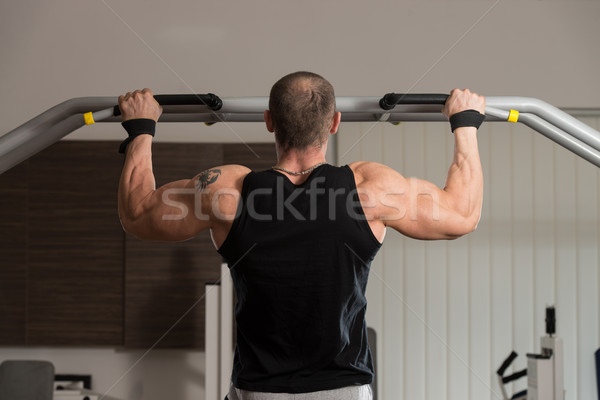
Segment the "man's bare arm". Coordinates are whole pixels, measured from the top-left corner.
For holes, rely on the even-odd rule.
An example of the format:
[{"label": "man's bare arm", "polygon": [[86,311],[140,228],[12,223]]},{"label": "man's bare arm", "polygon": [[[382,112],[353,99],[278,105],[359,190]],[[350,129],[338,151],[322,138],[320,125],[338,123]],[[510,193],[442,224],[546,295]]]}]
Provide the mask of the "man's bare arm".
[{"label": "man's bare arm", "polygon": [[[128,232],[144,240],[167,241],[180,241],[190,239],[202,231],[211,228],[218,224],[233,220],[243,179],[249,170],[245,167],[237,165],[224,165],[205,170],[191,179],[179,180],[154,189],[154,178],[151,170],[134,167],[131,174],[127,170],[128,165],[136,165],[136,160],[130,164],[126,161],[119,187],[119,213],[123,227]],[[135,157],[142,154],[133,146],[130,153]],[[131,143],[136,143],[140,138]]]},{"label": "man's bare arm", "polygon": [[[473,231],[478,224],[481,212],[483,189],[483,180],[476,135],[477,129],[473,127],[462,127],[455,130],[455,149],[453,162],[449,169],[445,188],[441,189],[431,183],[421,179],[405,177],[388,167],[374,163],[361,163],[356,165],[356,171],[363,181],[362,186],[375,195],[376,205],[373,216],[387,225],[408,236],[420,239],[453,239]],[[485,109],[485,99],[467,91],[454,90],[442,112],[447,116],[469,109],[474,109],[483,113]]]},{"label": "man's bare arm", "polygon": [[[454,130],[455,145],[453,162],[449,170],[444,192],[452,195],[450,200],[454,202],[453,206],[457,213],[465,219],[465,226],[469,228],[467,233],[475,229],[480,220],[483,197],[483,176],[477,140],[477,127],[461,127]],[[467,90],[460,90],[454,89],[443,109],[444,114],[448,119],[453,115],[462,111],[472,109],[485,115],[485,98]]]},{"label": "man's bare arm", "polygon": [[[215,221],[215,206],[219,218],[230,218],[237,201],[236,194],[242,178],[250,171],[245,167],[234,165],[218,167],[204,171],[192,178],[172,182],[156,189],[152,165],[152,156],[151,151],[152,139],[151,135],[139,135],[130,142],[126,151],[126,157],[119,184],[118,202],[121,221],[126,231],[144,240],[178,241],[185,240],[193,237],[203,230],[211,228]],[[145,90],[126,94],[118,99],[124,120],[146,118],[157,121],[160,115],[160,107],[155,101],[150,90]],[[222,196],[213,201],[215,194]]]},{"label": "man's bare arm", "polygon": [[127,154],[120,181],[118,194],[119,214],[123,227],[127,232],[145,240],[178,241],[185,240],[193,237],[201,231],[210,227],[210,218],[197,216],[196,204],[196,197],[193,179],[183,180],[172,182],[156,189],[151,160],[151,137],[147,135],[142,135],[133,140],[128,147]]}]

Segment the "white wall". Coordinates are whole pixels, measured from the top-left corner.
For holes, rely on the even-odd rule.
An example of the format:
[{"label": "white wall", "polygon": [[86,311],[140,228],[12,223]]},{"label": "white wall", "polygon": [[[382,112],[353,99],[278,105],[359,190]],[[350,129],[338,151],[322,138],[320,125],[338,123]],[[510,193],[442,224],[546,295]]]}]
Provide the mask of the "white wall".
[{"label": "white wall", "polygon": [[[474,233],[452,242],[423,242],[405,238],[394,232],[388,232],[383,248],[374,262],[368,290],[369,308],[368,323],[380,332],[380,384],[385,399],[501,399],[495,372],[513,348],[520,354],[514,372],[526,367],[525,353],[539,352],[539,337],[545,334],[545,306],[557,305],[557,335],[564,340],[564,374],[568,400],[596,398],[593,354],[600,346],[600,255],[600,173],[596,167],[525,127],[502,123],[487,123],[480,130],[479,137],[485,184],[483,215],[478,228]],[[386,124],[363,123],[343,126],[338,142],[341,165],[357,158],[382,162],[409,176],[423,177],[443,187],[447,170],[452,158],[452,138],[446,123],[406,123],[396,127]],[[585,122],[599,130],[600,118],[584,118]],[[524,389],[527,381],[522,379],[514,388]]]},{"label": "white wall", "polygon": [[[286,73],[301,69],[315,70],[331,80],[339,95],[377,95],[392,91],[447,92],[454,87],[469,87],[483,94],[536,96],[561,107],[600,107],[597,40],[600,35],[600,2],[516,0],[490,1],[290,1],[212,1],[21,0],[0,5],[0,133],[6,132],[62,100],[80,96],[114,96],[135,88],[150,87],[158,93],[214,92],[224,97],[266,95],[272,83]],[[461,356],[486,383],[500,359],[513,347],[522,352],[531,351],[541,333],[542,305],[556,298],[569,311],[593,295],[595,266],[577,264],[578,260],[595,257],[597,240],[597,199],[586,195],[598,186],[586,187],[585,178],[596,173],[536,138],[518,147],[519,134],[487,134],[486,216],[477,234],[451,243],[419,243],[390,236],[374,270],[390,287],[374,276],[370,289],[370,320],[381,330],[385,357],[382,376],[386,393],[403,392],[408,399],[424,394],[429,398],[474,398],[489,391],[455,355]],[[427,136],[393,135],[388,139],[399,143],[384,141],[378,125],[346,158],[384,159],[406,173],[429,177],[442,184],[445,168],[440,161],[450,148],[449,137],[426,124]],[[0,349],[0,355],[35,357],[47,355],[72,372],[94,359],[103,359],[93,367],[95,381],[107,386],[131,359],[109,349]],[[121,394],[130,398],[159,398],[153,366],[162,365],[201,373],[202,365],[193,353],[183,352],[155,352],[133,369],[137,372],[120,382]],[[160,128],[157,141],[272,141],[260,124],[207,127],[181,124]],[[576,314],[563,322],[561,334],[570,341],[568,383],[584,399],[586,377],[588,360],[577,356],[597,338],[598,324]],[[124,136],[117,124],[100,124],[72,134],[73,139],[119,139]],[[343,126],[339,139],[347,146],[353,132],[365,132],[368,126]],[[181,379],[166,380],[161,387],[180,393]],[[399,294],[427,324],[428,328],[397,299]],[[450,353],[436,336],[437,332],[454,350]],[[191,390],[180,398],[203,398]],[[410,364],[394,363],[394,357],[415,361]],[[525,301],[513,296],[520,292],[531,293]],[[576,186],[578,196],[559,188]],[[583,228],[592,230],[593,236],[581,233]],[[195,373],[187,385],[195,387]]]},{"label": "white wall", "polygon": [[[319,72],[332,81],[339,95],[377,95],[392,91],[446,92],[455,87],[470,87],[487,95],[521,95],[539,97],[558,106],[600,107],[600,82],[597,78],[600,53],[596,51],[600,28],[597,23],[600,7],[597,1],[488,0],[484,1],[316,1],[238,1],[80,0],[23,0],[4,4],[0,13],[0,109],[3,117],[0,121],[0,132],[6,132],[61,101],[78,96],[116,96],[134,88],[149,87],[160,93],[214,92],[224,97],[266,95],[276,79],[291,71],[307,69]],[[181,125],[163,129],[156,140],[239,141],[239,137],[225,126]],[[122,138],[122,131],[114,124],[89,127],[72,137]],[[234,125],[238,135],[251,141],[272,139],[260,125]]]}]

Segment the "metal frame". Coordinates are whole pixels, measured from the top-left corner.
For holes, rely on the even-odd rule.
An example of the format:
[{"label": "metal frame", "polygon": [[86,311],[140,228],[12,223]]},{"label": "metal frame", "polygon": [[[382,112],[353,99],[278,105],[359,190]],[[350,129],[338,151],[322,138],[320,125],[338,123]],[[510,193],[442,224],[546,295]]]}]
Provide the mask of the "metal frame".
[{"label": "metal frame", "polygon": [[233,283],[227,263],[221,263],[221,278],[219,282],[212,284],[206,284],[205,289],[206,302],[205,337],[205,399],[223,399],[229,393],[234,356],[233,324],[234,314],[233,298],[234,294]]},{"label": "metal frame", "polygon": [[[98,122],[119,122],[116,97],[83,97],[68,100],[55,106],[6,134],[0,138],[0,174],[85,125]],[[486,101],[486,121],[504,121],[521,122],[600,168],[600,133],[560,109],[535,98],[500,96],[487,96]],[[382,98],[372,96],[336,97],[337,110],[342,112],[342,122],[377,121],[394,123],[405,121],[445,121],[441,107],[440,95],[404,95],[388,94]],[[262,122],[264,110],[268,109],[268,97],[223,98],[218,107],[201,104],[206,95],[164,95],[155,97],[160,101],[160,97],[166,100],[160,122],[204,122],[208,124],[223,122]],[[396,105],[387,105],[389,110],[383,109],[381,103],[388,95],[405,98],[434,96],[436,104],[419,100],[421,104],[412,104],[405,99]],[[176,98],[185,99],[184,104],[177,104]],[[190,102],[190,98],[195,96],[197,101]]]}]

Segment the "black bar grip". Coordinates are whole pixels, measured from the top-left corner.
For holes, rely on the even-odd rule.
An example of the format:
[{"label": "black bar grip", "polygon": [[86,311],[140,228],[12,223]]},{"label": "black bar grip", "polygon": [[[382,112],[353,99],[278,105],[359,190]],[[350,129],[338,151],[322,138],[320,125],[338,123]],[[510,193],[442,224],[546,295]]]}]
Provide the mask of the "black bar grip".
[{"label": "black bar grip", "polygon": [[520,371],[503,378],[502,380],[504,384],[505,384],[518,379],[522,377],[527,375],[527,369],[523,369],[525,370]]},{"label": "black bar grip", "polygon": [[380,107],[385,110],[391,110],[398,104],[434,105],[444,105],[449,95],[447,94],[408,94],[388,93],[381,98],[379,102]]},{"label": "black bar grip", "polygon": [[[207,105],[212,111],[217,111],[221,109],[223,104],[221,99],[217,95],[210,93],[206,94],[181,94],[159,95],[154,96],[155,100],[161,105]],[[118,105],[114,107],[113,116],[119,116],[121,113]]]},{"label": "black bar grip", "polygon": [[556,321],[555,308],[553,307],[547,307],[546,310],[546,316],[545,320],[546,326],[546,333],[550,336],[552,336],[556,331]]},{"label": "black bar grip", "polygon": [[511,353],[505,360],[497,371],[498,376],[503,376],[505,371],[510,365],[518,355],[515,351],[512,351]]}]

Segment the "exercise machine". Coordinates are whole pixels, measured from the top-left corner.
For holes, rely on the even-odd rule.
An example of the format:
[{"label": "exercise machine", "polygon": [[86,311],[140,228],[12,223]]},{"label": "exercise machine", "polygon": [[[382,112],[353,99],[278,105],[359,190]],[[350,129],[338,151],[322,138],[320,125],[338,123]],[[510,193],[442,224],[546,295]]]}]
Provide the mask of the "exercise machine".
[{"label": "exercise machine", "polygon": [[[527,353],[527,369],[519,371],[508,376],[504,376],[505,371],[517,357],[517,353],[513,351],[497,371],[500,386],[504,400],[564,400],[563,353],[563,344],[561,339],[554,336],[556,323],[555,312],[555,307],[548,307],[546,310],[546,336],[541,337],[541,350],[539,354]],[[527,378],[527,390],[519,392],[509,398],[504,385],[526,376]]]},{"label": "exercise machine", "polygon": [[[83,126],[103,122],[120,122],[117,97],[82,97],[68,100],[53,107],[15,129],[0,137],[0,173],[4,172]],[[563,111],[538,99],[525,97],[486,96],[486,121],[503,121],[523,123],[600,168],[600,133]],[[262,122],[264,110],[268,109],[268,97],[221,98],[209,92],[209,94],[191,94],[157,95],[156,100],[164,107],[160,122],[203,122],[209,125],[222,122]],[[448,94],[405,94],[389,93],[381,97],[336,97],[337,111],[342,112],[342,122],[374,121],[396,123],[406,121],[446,121],[440,110],[448,98]]]}]

